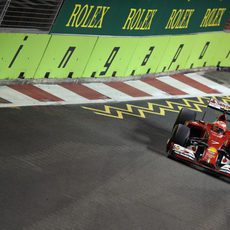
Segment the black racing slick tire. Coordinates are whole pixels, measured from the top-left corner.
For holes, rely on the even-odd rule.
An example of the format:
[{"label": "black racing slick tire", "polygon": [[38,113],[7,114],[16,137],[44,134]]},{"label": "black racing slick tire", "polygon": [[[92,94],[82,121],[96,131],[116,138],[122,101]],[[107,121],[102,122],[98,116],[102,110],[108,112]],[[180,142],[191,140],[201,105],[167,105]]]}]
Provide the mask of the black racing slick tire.
[{"label": "black racing slick tire", "polygon": [[189,139],[190,134],[190,130],[187,126],[180,124],[179,124],[174,127],[171,138],[168,140],[167,147],[168,156],[173,156],[173,152],[171,148],[172,143],[177,144],[181,146],[186,147],[186,145]]},{"label": "black racing slick tire", "polygon": [[186,108],[182,108],[179,113],[175,122],[173,128],[177,125],[180,124],[184,125],[186,121],[195,121],[196,117],[196,112],[188,109]]},{"label": "black racing slick tire", "polygon": [[174,128],[173,133],[171,138],[171,142],[173,142],[174,143],[182,146],[185,147],[187,142],[189,138],[190,133],[190,129],[186,126],[181,124],[179,124]]}]

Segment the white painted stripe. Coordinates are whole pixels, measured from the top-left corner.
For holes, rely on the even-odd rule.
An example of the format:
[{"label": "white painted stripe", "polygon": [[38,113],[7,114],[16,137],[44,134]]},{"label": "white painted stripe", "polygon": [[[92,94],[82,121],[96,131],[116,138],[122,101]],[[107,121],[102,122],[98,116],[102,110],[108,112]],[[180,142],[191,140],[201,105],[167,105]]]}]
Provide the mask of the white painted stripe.
[{"label": "white painted stripe", "polygon": [[170,96],[169,94],[165,92],[142,81],[138,80],[133,80],[135,81],[128,81],[124,83],[127,84],[133,87],[149,94],[153,96]]},{"label": "white painted stripe", "polygon": [[178,89],[183,91],[191,95],[198,96],[205,95],[207,94],[203,92],[184,83],[169,76],[165,76],[163,77],[159,77],[158,80],[159,80]]},{"label": "white painted stripe", "polygon": [[120,100],[125,99],[130,100],[134,98],[122,92],[107,85],[102,83],[86,83],[82,85],[86,85],[85,86],[92,89],[110,98],[114,100]]},{"label": "white painted stripe", "polygon": [[12,103],[19,104],[29,104],[33,105],[38,103],[38,100],[34,99],[11,88],[7,86],[0,86],[0,97]]},{"label": "white painted stripe", "polygon": [[63,87],[59,85],[55,85],[41,84],[35,84],[35,86],[57,97],[65,101],[71,102],[78,101],[76,102],[83,103],[89,101],[89,100]]},{"label": "white painted stripe", "polygon": [[195,73],[191,73],[189,74],[184,74],[188,77],[205,85],[222,93],[230,94],[230,89],[224,86],[213,81],[202,76]]},{"label": "white painted stripe", "polygon": [[113,102],[113,100],[109,99],[104,100],[100,99],[101,100],[90,100],[86,102],[74,101],[68,101],[50,102],[52,101],[46,102],[39,102],[39,101],[36,103],[12,103],[14,104],[8,103],[0,103],[0,108],[24,107],[33,106],[49,106],[66,105],[70,105],[83,104],[81,105],[88,104],[95,104],[100,103]]},{"label": "white painted stripe", "polygon": [[[83,102],[77,101],[68,101],[50,102],[46,102],[28,103],[23,103],[23,102],[11,104],[12,103],[0,103],[0,108],[10,108],[19,107],[38,106],[51,106],[64,105],[89,104],[99,104],[103,103],[114,102],[114,100],[112,99],[101,99],[99,100],[90,100],[87,102],[81,103]],[[191,98],[195,96],[193,95],[180,95],[178,96],[174,95],[172,96],[167,96],[151,97],[145,97],[133,98],[129,101],[141,101],[145,100],[162,99],[176,99]],[[127,98],[123,98],[118,101],[122,102],[127,102]],[[217,96],[217,94],[206,94],[206,96]],[[226,94],[222,94],[223,97]],[[219,93],[218,96],[221,96]]]}]

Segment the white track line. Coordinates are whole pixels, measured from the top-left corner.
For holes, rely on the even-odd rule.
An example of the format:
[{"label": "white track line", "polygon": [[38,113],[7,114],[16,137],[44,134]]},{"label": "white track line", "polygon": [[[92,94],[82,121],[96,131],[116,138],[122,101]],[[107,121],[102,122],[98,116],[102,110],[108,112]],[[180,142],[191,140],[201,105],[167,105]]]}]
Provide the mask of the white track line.
[{"label": "white track line", "polygon": [[38,84],[37,84],[35,86],[57,97],[65,101],[72,102],[87,103],[89,101],[88,99],[81,96],[69,90],[64,88],[64,87],[57,85]]},{"label": "white track line", "polygon": [[188,77],[209,87],[213,89],[215,89],[221,93],[228,94],[230,94],[230,89],[224,86],[202,76],[195,73],[191,73],[189,74],[184,74]]},{"label": "white track line", "polygon": [[15,90],[7,86],[0,86],[0,97],[14,104],[24,104],[33,105],[39,103],[39,101],[30,97]]},{"label": "white track line", "polygon": [[161,77],[157,79],[169,85],[173,86],[173,87],[183,91],[189,94],[189,95],[200,96],[207,95],[206,93],[201,91],[186,84],[169,76],[163,76],[165,77]]},{"label": "white track line", "polygon": [[112,99],[117,101],[122,100],[131,100],[134,98],[124,93],[109,86],[105,84],[101,83],[86,83],[82,85],[86,85],[85,86],[92,89]]},{"label": "white track line", "polygon": [[166,96],[170,96],[169,94],[165,92],[142,81],[138,80],[133,80],[135,81],[128,81],[124,83],[127,84],[146,93],[151,95],[154,96],[158,97],[159,96],[165,97]]}]

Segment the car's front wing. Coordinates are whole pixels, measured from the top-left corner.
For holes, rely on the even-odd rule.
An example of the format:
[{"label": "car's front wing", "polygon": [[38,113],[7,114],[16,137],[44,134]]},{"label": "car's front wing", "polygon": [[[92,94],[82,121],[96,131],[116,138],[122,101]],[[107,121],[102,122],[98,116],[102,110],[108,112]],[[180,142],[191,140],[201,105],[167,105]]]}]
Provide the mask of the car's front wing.
[{"label": "car's front wing", "polygon": [[177,144],[173,144],[172,150],[173,152],[174,157],[187,161],[191,162],[196,165],[200,166],[207,169],[227,176],[230,177],[230,165],[228,164],[223,165],[222,167],[218,169],[209,167],[196,160],[195,153],[196,152],[191,149],[189,149],[181,146]]}]

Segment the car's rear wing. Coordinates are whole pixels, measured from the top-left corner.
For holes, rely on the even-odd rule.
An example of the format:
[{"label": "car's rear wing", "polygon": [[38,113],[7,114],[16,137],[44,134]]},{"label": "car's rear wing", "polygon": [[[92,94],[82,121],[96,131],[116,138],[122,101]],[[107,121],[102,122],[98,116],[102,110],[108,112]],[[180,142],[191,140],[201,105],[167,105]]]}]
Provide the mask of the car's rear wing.
[{"label": "car's rear wing", "polygon": [[230,104],[222,102],[222,101],[212,98],[211,98],[209,102],[208,107],[215,109],[228,114],[230,115]]}]

